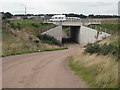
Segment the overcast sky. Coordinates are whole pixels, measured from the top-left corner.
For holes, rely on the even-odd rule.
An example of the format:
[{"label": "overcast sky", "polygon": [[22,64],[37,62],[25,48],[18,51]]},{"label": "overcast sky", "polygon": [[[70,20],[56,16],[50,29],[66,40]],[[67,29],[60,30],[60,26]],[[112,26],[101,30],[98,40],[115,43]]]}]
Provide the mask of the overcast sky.
[{"label": "overcast sky", "polygon": [[24,8],[26,5],[27,9],[27,13],[34,14],[53,14],[57,13],[58,14],[67,13],[71,13],[86,14],[86,15],[90,14],[94,14],[99,15],[97,14],[113,15],[117,15],[118,13],[118,1],[120,0],[0,0],[1,6],[3,7],[0,7],[0,11],[9,12],[10,12],[14,14],[24,14]]}]

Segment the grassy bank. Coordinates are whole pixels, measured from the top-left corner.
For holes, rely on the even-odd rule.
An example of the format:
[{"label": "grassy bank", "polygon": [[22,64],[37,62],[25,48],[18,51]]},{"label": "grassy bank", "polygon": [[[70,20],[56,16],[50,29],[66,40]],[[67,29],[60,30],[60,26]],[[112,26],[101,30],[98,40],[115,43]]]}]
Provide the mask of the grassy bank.
[{"label": "grassy bank", "polygon": [[[119,56],[120,49],[120,45],[118,39],[119,38],[118,33],[118,27],[120,24],[102,24],[98,25],[91,25],[87,26],[98,30],[104,31],[111,34],[111,36],[110,37],[105,39],[102,41],[98,42],[94,44],[89,44],[83,49],[79,51],[80,53],[76,55],[72,56],[68,58],[68,63],[70,67],[75,73],[76,74],[85,80],[87,84],[91,87],[96,88],[118,88],[118,63],[120,59],[120,54]],[[82,53],[83,52],[85,53]]]},{"label": "grassy bank", "polygon": [[113,60],[113,58],[111,57],[105,56],[107,57],[100,55],[101,56],[91,55],[88,54],[86,55],[72,56],[68,58],[69,62],[69,65],[70,67],[75,73],[76,74],[78,75],[85,80],[88,85],[93,88],[117,88],[118,86],[118,62]]},{"label": "grassy bank", "polygon": [[[2,31],[2,56],[7,56],[21,54],[36,52],[39,50],[42,52],[42,51],[46,51],[61,50],[65,48],[66,48],[66,47],[58,45],[60,43],[53,43],[58,41],[54,39],[53,37],[52,40],[49,40],[49,42],[44,42],[46,41],[38,37],[42,34],[41,33],[46,31],[52,28],[56,27],[56,25],[52,24],[43,23],[43,22],[36,20],[3,20]],[[54,42],[51,42],[52,41]]]},{"label": "grassy bank", "polygon": [[35,50],[26,50],[16,51],[6,52],[1,56],[3,57],[7,56],[18,55],[31,53],[40,52],[52,51],[65,50],[69,48],[65,47],[62,47],[60,48],[51,48],[47,49]]},{"label": "grassy bank", "polygon": [[103,31],[112,35],[116,35],[114,34],[118,35],[118,30],[119,32],[118,28],[119,30],[120,28],[119,29],[120,24],[116,24],[106,23],[108,24],[105,23],[103,24],[96,24],[98,25],[94,24],[88,25],[88,27],[98,30],[99,30]]}]

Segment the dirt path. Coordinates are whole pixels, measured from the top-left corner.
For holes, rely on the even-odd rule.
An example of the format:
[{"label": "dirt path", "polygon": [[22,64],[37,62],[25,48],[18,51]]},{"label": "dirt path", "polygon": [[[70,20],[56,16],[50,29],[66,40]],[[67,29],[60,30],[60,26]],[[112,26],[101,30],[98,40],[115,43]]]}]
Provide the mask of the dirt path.
[{"label": "dirt path", "polygon": [[77,76],[72,73],[71,72],[70,70],[66,68],[66,63],[65,65],[66,60],[66,56],[67,57],[71,55],[75,54],[78,52],[78,48],[80,48],[80,46],[76,44],[70,44],[68,50],[58,51],[46,52],[29,54],[13,56],[3,58],[3,88],[82,88],[86,87],[85,83]]}]

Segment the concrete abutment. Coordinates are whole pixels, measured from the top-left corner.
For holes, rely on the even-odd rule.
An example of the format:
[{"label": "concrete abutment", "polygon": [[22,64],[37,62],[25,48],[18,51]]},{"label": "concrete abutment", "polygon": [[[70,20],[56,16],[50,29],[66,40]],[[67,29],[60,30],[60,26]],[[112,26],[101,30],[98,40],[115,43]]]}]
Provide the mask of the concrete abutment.
[{"label": "concrete abutment", "polygon": [[[99,38],[96,38],[97,34],[97,30],[93,29],[80,25],[81,26],[69,26],[70,28],[70,34],[69,38],[70,40],[79,44],[83,44],[84,45],[88,43],[95,43],[98,39],[101,40],[105,37],[109,37],[111,35],[103,32],[102,33],[102,34],[97,37]],[[62,43],[63,41],[62,37],[63,38],[65,34],[65,33],[62,29],[62,25],[60,26],[58,26],[52,29],[51,29],[46,32],[42,33],[43,34],[49,35],[52,36],[58,40]]]}]

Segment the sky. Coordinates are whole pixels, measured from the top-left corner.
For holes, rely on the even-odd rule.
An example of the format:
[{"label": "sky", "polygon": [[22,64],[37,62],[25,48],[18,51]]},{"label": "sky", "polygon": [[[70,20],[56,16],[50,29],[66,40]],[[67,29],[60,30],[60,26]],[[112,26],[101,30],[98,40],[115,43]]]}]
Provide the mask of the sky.
[{"label": "sky", "polygon": [[25,10],[25,5],[27,9],[27,15],[28,13],[31,14],[55,14],[72,13],[83,14],[87,15],[91,14],[100,15],[118,15],[118,4],[119,0],[0,0],[0,12],[11,12],[13,14],[24,14]]}]

